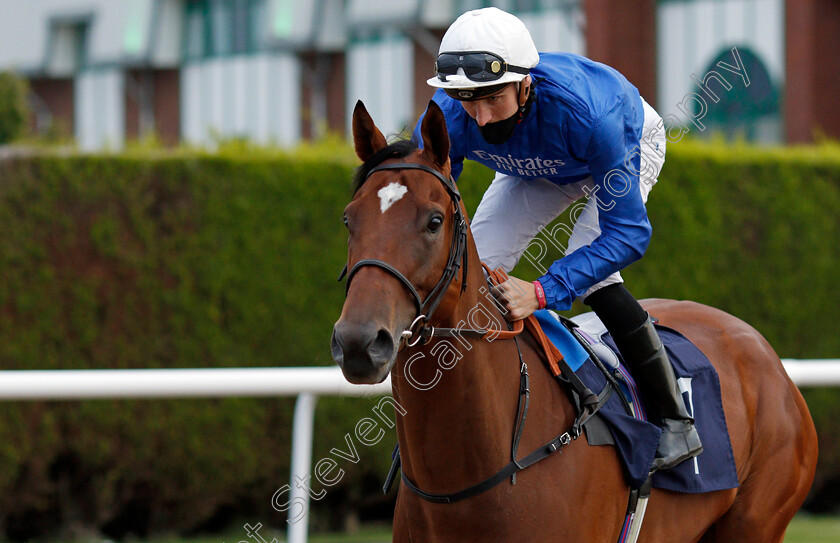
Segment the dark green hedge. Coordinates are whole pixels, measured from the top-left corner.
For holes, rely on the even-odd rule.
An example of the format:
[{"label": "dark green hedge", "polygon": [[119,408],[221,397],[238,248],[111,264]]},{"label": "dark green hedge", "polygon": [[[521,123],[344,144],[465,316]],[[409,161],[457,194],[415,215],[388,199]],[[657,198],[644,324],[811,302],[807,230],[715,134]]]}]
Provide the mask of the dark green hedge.
[{"label": "dark green hedge", "polygon": [[0,74],[0,145],[6,144],[22,137],[26,131],[26,126],[30,112],[27,104],[28,84],[24,79],[11,72],[3,71]]},{"label": "dark green hedge", "polygon": [[[42,155],[0,161],[0,365],[4,369],[196,367],[330,365],[329,336],[343,300],[343,286],[334,281],[345,260],[345,233],[341,220],[355,161],[347,148],[341,145],[302,150],[294,155],[240,148],[215,154],[138,152],[117,156]],[[240,518],[282,527],[284,517],[269,507],[272,494],[287,482],[292,400],[233,399],[225,400],[46,402],[3,404],[0,425],[0,522],[8,537],[21,539],[76,524],[118,536],[128,528],[137,532],[210,528]],[[694,299],[733,312],[763,332],[783,357],[819,358],[840,356],[840,335],[832,321],[840,296],[835,284],[840,236],[840,151],[835,147],[765,150],[672,144],[664,170],[648,204],[655,235],[646,258],[624,273],[629,287],[636,295]],[[342,516],[376,515],[391,503],[375,494],[393,443],[393,431],[380,445],[360,448],[361,462],[342,464],[346,477],[313,508],[318,525],[339,522]],[[373,406],[374,399],[319,399],[314,461],[326,456]],[[823,451],[818,491],[840,477],[840,448],[833,423],[840,401],[833,390],[808,393],[820,427]],[[471,212],[491,177],[487,169],[470,166],[459,183]],[[522,266],[521,276],[536,275]]]}]

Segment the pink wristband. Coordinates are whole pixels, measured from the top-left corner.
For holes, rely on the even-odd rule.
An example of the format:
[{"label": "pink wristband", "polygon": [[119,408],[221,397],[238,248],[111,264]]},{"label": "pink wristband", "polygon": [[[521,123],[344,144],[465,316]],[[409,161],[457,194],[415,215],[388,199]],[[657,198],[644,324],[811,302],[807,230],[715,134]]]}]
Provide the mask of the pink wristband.
[{"label": "pink wristband", "polygon": [[540,282],[538,280],[533,282],[535,287],[535,291],[538,302],[538,308],[541,310],[545,308],[547,303],[546,300],[544,290]]}]

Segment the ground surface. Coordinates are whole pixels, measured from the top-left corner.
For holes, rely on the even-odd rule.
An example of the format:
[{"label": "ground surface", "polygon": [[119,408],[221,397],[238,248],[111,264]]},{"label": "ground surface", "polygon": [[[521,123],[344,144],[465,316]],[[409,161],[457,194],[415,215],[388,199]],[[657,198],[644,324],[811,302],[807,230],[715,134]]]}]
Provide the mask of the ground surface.
[{"label": "ground surface", "polygon": [[[840,543],[840,517],[815,517],[802,514],[795,518],[788,531],[784,543]],[[366,527],[356,534],[314,534],[310,536],[309,543],[388,543],[392,540],[389,527]],[[133,540],[132,543],[253,543],[244,530],[233,529],[223,534],[184,539],[175,537],[160,537],[147,540]],[[278,543],[285,543],[285,533],[275,530],[263,529],[260,533],[267,543],[272,543],[272,539],[276,539]],[[79,541],[75,543],[106,543],[103,539],[94,541]],[[55,540],[43,543],[66,543],[68,542]]]}]

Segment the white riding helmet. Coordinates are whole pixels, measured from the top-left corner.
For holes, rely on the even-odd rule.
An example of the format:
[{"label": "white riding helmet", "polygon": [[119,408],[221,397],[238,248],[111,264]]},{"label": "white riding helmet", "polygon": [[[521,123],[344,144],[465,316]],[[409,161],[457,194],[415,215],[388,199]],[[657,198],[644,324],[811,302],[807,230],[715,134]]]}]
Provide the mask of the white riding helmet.
[{"label": "white riding helmet", "polygon": [[[539,61],[539,55],[529,32],[522,21],[515,16],[494,7],[490,7],[466,12],[453,22],[442,39],[435,67],[437,75],[427,80],[427,84],[433,87],[448,89],[474,89],[521,81]],[[462,98],[469,99],[467,91]],[[475,94],[484,94],[479,90]]]}]

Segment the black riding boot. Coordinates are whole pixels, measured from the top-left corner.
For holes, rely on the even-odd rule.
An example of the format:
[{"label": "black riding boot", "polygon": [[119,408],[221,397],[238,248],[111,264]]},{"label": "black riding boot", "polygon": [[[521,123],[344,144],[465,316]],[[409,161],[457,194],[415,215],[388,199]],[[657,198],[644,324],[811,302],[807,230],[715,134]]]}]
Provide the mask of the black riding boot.
[{"label": "black riding boot", "polygon": [[652,467],[654,471],[670,468],[702,452],[702,446],[692,418],[687,411],[671,363],[649,316],[623,284],[619,283],[599,289],[583,301],[594,310],[614,339],[624,360],[641,390],[652,422],[659,423],[663,430],[658,449]]},{"label": "black riding boot", "polygon": [[632,374],[642,391],[649,416],[653,422],[660,422],[663,431],[652,467],[653,471],[671,468],[701,453],[703,449],[693,418],[687,411],[674,371],[664,347],[650,319],[646,318],[642,325],[635,330],[621,337],[613,337]]}]

